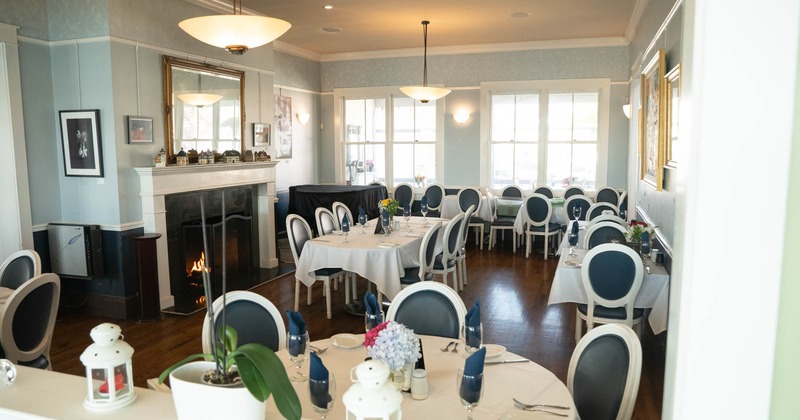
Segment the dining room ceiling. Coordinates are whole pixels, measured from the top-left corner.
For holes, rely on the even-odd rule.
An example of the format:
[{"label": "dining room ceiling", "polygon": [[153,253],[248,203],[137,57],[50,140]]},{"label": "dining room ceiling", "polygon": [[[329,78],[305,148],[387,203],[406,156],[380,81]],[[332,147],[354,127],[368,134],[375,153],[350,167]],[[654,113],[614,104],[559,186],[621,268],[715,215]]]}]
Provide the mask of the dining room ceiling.
[{"label": "dining room ceiling", "polygon": [[[475,45],[613,38],[620,40],[629,39],[637,12],[647,0],[291,0],[243,0],[243,10],[286,20],[292,24],[291,29],[279,38],[279,42],[322,56],[336,54],[416,48],[422,48],[423,38],[421,20],[429,20],[428,43],[429,48]],[[196,3],[215,3],[218,9],[230,0],[186,0]]]}]

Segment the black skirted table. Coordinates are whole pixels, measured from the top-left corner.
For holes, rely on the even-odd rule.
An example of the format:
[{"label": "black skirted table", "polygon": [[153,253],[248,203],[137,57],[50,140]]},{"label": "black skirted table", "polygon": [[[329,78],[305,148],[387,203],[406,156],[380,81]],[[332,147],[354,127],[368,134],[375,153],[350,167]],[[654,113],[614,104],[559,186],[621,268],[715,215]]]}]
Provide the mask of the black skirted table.
[{"label": "black skirted table", "polygon": [[[355,217],[358,213],[358,206],[363,207],[369,219],[379,217],[378,201],[388,196],[386,186],[326,185],[308,185],[293,186],[289,188],[289,205],[288,212],[297,214],[305,219],[313,229],[316,225],[315,220],[315,211],[317,207],[324,207],[330,210],[334,202],[338,201],[344,203]],[[354,225],[357,221],[351,221]]]}]

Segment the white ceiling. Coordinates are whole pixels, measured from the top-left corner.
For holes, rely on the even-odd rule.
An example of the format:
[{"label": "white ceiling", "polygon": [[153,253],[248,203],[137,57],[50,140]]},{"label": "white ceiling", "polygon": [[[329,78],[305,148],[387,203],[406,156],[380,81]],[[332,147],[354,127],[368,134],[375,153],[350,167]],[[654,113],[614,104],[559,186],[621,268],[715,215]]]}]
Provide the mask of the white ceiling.
[{"label": "white ceiling", "polygon": [[[278,49],[297,49],[321,57],[422,47],[423,39],[422,20],[429,20],[428,35],[428,48],[493,44],[547,42],[556,44],[562,41],[605,39],[623,43],[631,38],[645,0],[243,0],[243,8],[248,12],[284,19],[292,24],[292,28],[277,41]],[[230,0],[186,0],[225,13],[231,13]],[[524,18],[514,18],[510,15],[520,12],[530,14]],[[340,28],[341,32],[333,33],[322,30],[331,27]],[[332,5],[333,9],[325,10],[323,5]]]}]

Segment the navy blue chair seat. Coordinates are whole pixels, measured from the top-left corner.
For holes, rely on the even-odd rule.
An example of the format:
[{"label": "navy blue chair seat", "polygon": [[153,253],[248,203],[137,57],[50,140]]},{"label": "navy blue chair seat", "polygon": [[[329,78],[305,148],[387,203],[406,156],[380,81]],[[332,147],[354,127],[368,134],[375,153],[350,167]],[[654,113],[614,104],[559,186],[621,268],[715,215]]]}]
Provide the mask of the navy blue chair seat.
[{"label": "navy blue chair seat", "polygon": [[516,220],[516,218],[515,217],[505,216],[499,216],[490,224],[493,226],[513,226]]},{"label": "navy blue chair seat", "polygon": [[[420,267],[412,267],[410,268],[404,268],[405,275],[400,278],[401,285],[408,285],[416,283],[420,281],[420,274],[419,276]],[[434,275],[431,273],[426,273],[424,281],[429,281],[434,279]]]},{"label": "navy blue chair seat", "polygon": [[[550,222],[548,227],[549,227],[548,231],[551,232],[561,229],[561,225],[557,223],[551,222]],[[528,230],[530,231],[537,232],[544,232],[545,230],[545,226],[529,226]]]},{"label": "navy blue chair seat", "polygon": [[[627,316],[625,308],[621,307],[614,308],[610,308],[600,305],[595,305],[594,314],[596,317],[612,319],[625,320]],[[587,315],[588,308],[588,304],[578,304],[576,309],[584,315]],[[640,308],[634,308],[633,313],[633,318],[638,318],[642,316],[644,312],[644,310]]]},{"label": "navy blue chair seat", "polygon": [[[434,265],[434,269],[437,270],[443,270],[445,267],[442,261],[443,257],[441,253],[435,258]],[[453,259],[449,259],[446,263],[447,268],[449,269],[453,268],[455,264],[455,260]]]},{"label": "navy blue chair seat", "polygon": [[335,276],[341,272],[343,270],[340,268],[323,268],[321,269],[315,270],[315,275],[318,276],[323,276],[327,277],[330,276]]}]

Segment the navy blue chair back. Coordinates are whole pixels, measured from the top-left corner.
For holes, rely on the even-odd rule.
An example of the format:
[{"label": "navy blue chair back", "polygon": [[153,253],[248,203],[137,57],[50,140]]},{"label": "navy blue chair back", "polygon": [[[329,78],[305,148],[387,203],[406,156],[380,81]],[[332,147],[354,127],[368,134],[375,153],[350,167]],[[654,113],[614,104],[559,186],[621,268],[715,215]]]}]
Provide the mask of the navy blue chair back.
[{"label": "navy blue chair back", "polygon": [[611,226],[602,226],[593,231],[591,237],[587,237],[587,242],[585,245],[587,249],[591,249],[600,244],[613,242],[613,240],[617,240],[621,243],[626,243],[625,234],[618,229]]},{"label": "navy blue chair back", "polygon": [[439,209],[442,203],[443,198],[444,194],[444,189],[440,185],[436,184],[430,184],[426,189],[424,194],[428,201],[427,205],[429,209],[435,210]]},{"label": "navy blue chair back", "polygon": [[533,222],[541,224],[548,218],[548,204],[546,200],[541,197],[535,195],[530,197],[526,200],[525,207],[529,219]]},{"label": "navy blue chair back", "polygon": [[408,203],[413,203],[413,191],[410,185],[406,184],[400,184],[395,187],[394,193],[394,199],[399,202],[401,207],[405,206],[407,202]]},{"label": "navy blue chair back", "polygon": [[535,189],[534,192],[535,193],[543,195],[548,198],[550,199],[554,198],[553,190],[548,187],[542,186]]},{"label": "navy blue chair back", "polygon": [[294,254],[295,261],[297,261],[302,253],[305,244],[310,238],[310,228],[305,220],[298,216],[294,215],[289,215],[287,218],[287,231],[289,238],[290,245]]},{"label": "navy blue chair back", "polygon": [[429,335],[459,339],[461,320],[456,309],[447,297],[434,290],[424,290],[411,294],[399,304],[394,320],[414,330],[415,334]]},{"label": "navy blue chair back", "polygon": [[522,190],[519,187],[512,185],[506,187],[502,190],[501,195],[503,197],[515,197],[522,198],[523,196]]},{"label": "navy blue chair back", "polygon": [[465,188],[460,191],[458,197],[459,207],[462,212],[466,212],[467,209],[472,205],[476,206],[476,210],[480,206],[481,198],[480,194],[477,190],[470,188]]},{"label": "navy blue chair back", "polygon": [[573,399],[580,417],[586,419],[612,420],[616,419],[622,403],[627,381],[630,357],[627,345],[618,335],[604,335],[595,339],[584,349],[577,362],[573,384]]},{"label": "navy blue chair back", "polygon": [[8,262],[4,269],[0,275],[0,287],[15,289],[22,285],[23,283],[37,275],[35,265],[33,260],[26,256],[19,256]]},{"label": "navy blue chair back", "polygon": [[578,197],[572,199],[565,202],[565,208],[566,214],[569,219],[573,219],[573,208],[576,206],[580,206],[582,210],[581,215],[579,220],[588,220],[588,211],[592,204],[587,198],[582,197]]},{"label": "navy blue chair back", "polygon": [[[250,343],[256,343],[261,344],[275,351],[280,350],[279,339],[278,324],[271,314],[264,307],[253,301],[245,300],[235,300],[237,301],[227,303],[225,311],[226,324],[235,329],[238,335],[238,345]],[[218,331],[222,325],[222,315],[216,317],[215,327]],[[281,320],[281,329],[283,324]]]},{"label": "navy blue chair back", "polygon": [[575,195],[585,195],[585,193],[582,188],[578,187],[569,187],[565,190],[564,195],[563,195],[565,199],[569,198]]},{"label": "navy blue chair back", "polygon": [[592,259],[588,268],[589,272],[589,280],[595,292],[599,297],[610,300],[615,300],[626,296],[633,286],[636,272],[634,263],[629,255],[615,250],[609,250],[598,254]]},{"label": "navy blue chair back", "polygon": [[598,190],[596,196],[595,202],[599,203],[602,202],[613,204],[615,206],[619,206],[619,195],[615,189],[609,187],[605,187]]}]

